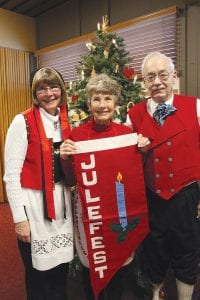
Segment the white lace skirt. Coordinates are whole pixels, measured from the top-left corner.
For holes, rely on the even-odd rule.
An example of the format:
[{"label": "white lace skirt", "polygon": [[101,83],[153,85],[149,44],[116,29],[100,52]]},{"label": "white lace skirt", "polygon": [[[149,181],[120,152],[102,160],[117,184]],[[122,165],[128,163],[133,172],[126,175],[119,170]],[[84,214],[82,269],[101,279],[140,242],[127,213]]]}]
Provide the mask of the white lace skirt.
[{"label": "white lace skirt", "polygon": [[31,240],[32,262],[34,268],[41,271],[50,269],[62,263],[70,262],[73,258],[73,228],[71,206],[71,198],[70,191],[64,187],[62,183],[55,183],[54,198],[56,216],[56,220],[49,221],[44,218],[44,214],[43,199],[41,191],[35,191],[28,189],[23,189],[26,194],[26,211],[31,230]]}]

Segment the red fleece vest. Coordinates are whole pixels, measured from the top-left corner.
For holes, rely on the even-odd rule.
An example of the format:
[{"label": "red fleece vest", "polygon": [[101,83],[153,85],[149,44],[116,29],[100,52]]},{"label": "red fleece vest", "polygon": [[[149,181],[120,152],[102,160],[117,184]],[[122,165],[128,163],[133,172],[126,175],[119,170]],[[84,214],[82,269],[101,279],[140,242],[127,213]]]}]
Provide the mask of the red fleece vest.
[{"label": "red fleece vest", "polygon": [[134,106],[129,112],[130,117],[133,125],[133,130],[138,132],[149,138],[152,141],[151,150],[146,153],[144,159],[144,169],[146,186],[153,191],[165,199],[168,200],[185,186],[190,183],[200,179],[200,133],[196,109],[196,98],[179,95],[175,95],[174,98],[173,104],[177,109],[174,115],[168,116],[163,126],[161,128],[147,111],[147,102],[144,101]]},{"label": "red fleece vest", "polygon": [[[26,155],[22,170],[21,177],[21,187],[26,188],[37,190],[42,190],[47,211],[47,216],[51,219],[55,219],[55,214],[53,194],[54,184],[54,174],[53,151],[53,144],[52,139],[48,139],[46,136],[38,107],[33,106],[29,109],[23,113],[26,121],[28,141],[28,146]],[[62,138],[65,139],[69,136],[70,131],[70,127],[67,118],[67,114],[66,105],[60,105],[60,117],[62,134]]]}]

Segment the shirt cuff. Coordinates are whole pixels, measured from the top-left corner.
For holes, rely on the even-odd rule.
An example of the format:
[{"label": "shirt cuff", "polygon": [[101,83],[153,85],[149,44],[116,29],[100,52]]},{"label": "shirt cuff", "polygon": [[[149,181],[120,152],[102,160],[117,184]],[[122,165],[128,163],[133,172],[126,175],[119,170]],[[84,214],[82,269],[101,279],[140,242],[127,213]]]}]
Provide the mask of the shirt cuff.
[{"label": "shirt cuff", "polygon": [[13,208],[11,207],[12,214],[14,223],[23,222],[21,221],[26,221],[27,219],[27,217],[24,206],[20,207],[15,207]]}]

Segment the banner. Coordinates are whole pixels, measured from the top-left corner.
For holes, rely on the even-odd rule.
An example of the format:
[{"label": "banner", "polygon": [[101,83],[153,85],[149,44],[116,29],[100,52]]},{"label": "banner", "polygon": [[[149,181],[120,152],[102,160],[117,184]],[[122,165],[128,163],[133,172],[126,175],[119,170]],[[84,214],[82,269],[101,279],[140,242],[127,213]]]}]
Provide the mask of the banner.
[{"label": "banner", "polygon": [[146,202],[141,155],[136,145],[137,135],[132,133],[124,135],[107,138],[76,142],[77,153],[74,157],[75,166],[77,177],[77,185],[82,207],[82,219],[87,240],[88,255],[91,281],[93,290],[96,296],[109,282],[112,277],[124,264],[144,238],[148,232],[147,206]]}]

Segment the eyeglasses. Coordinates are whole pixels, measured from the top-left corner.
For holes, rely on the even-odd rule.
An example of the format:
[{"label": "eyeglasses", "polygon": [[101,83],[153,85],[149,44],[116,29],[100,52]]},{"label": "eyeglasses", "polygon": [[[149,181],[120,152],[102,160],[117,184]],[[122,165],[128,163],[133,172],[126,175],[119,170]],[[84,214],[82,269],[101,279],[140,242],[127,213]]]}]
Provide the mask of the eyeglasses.
[{"label": "eyeglasses", "polygon": [[149,74],[144,77],[145,80],[150,83],[154,82],[157,76],[161,81],[165,81],[168,80],[169,77],[172,72],[168,73],[170,72],[160,72],[162,73],[155,74],[151,73],[153,74]]},{"label": "eyeglasses", "polygon": [[48,92],[48,90],[53,93],[58,93],[56,92],[60,91],[60,86],[53,86],[51,87],[39,88],[36,90],[37,94],[43,95],[41,94],[47,94]]}]

